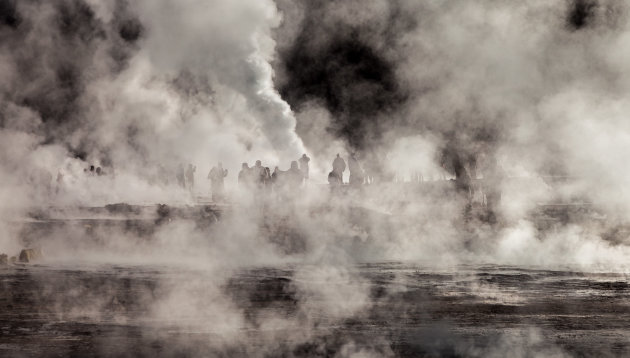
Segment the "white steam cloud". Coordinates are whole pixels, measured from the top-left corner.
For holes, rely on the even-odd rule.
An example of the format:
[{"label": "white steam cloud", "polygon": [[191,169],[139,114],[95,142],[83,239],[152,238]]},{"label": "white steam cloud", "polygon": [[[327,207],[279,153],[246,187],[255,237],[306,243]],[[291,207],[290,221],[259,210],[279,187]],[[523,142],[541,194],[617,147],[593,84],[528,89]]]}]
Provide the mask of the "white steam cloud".
[{"label": "white steam cloud", "polygon": [[[273,0],[0,1],[7,12],[0,29],[0,254],[36,243],[44,248],[46,264],[53,266],[75,261],[90,268],[114,264],[145,268],[156,265],[176,273],[161,273],[155,291],[143,292],[143,324],[201,332],[207,339],[196,355],[238,351],[243,356],[269,356],[307,345],[324,356],[328,345],[337,347],[338,357],[394,356],[387,334],[376,332],[369,343],[353,338],[324,341],[349,320],[366,318],[373,308],[398,294],[392,286],[377,299],[373,281],[356,266],[366,262],[411,262],[438,270],[458,270],[459,264],[494,264],[627,272],[630,255],[627,232],[630,172],[623,164],[630,149],[629,99],[630,61],[627,5],[601,0],[581,19],[572,19],[572,1],[497,2],[441,1],[297,1]],[[263,165],[284,170],[304,152],[311,156],[311,181],[288,201],[249,192],[235,185],[240,163],[262,160]],[[538,328],[503,334],[483,350],[455,341],[455,352],[471,356],[566,356],[562,348],[547,344]],[[503,195],[492,220],[482,214],[484,197],[479,189],[470,202],[452,190],[453,157],[459,157],[471,173],[477,160],[476,184],[489,180],[488,163],[496,159],[506,178],[497,184]],[[356,153],[366,171],[377,178],[375,184],[332,191],[325,185],[334,155]],[[282,292],[281,305],[255,310],[248,306],[249,294],[229,291],[251,268],[273,267],[273,274],[256,282]],[[114,288],[105,287],[75,309],[59,313],[60,319],[107,320],[106,312],[120,306]],[[226,183],[230,204],[217,209],[197,204],[197,196],[209,196],[208,172],[219,161],[229,172]],[[502,303],[520,304],[522,297],[479,282],[470,274],[473,294]],[[176,185],[175,168],[190,163],[197,166],[195,187],[191,192]],[[558,218],[554,212],[584,206],[590,209]],[[142,205],[113,207],[123,211],[92,208],[121,202]],[[91,165],[103,168],[104,176],[88,175],[83,171]],[[84,286],[72,291],[73,299],[90,293]],[[124,313],[115,312],[113,321],[127,323]],[[98,224],[112,218],[116,225]]]}]

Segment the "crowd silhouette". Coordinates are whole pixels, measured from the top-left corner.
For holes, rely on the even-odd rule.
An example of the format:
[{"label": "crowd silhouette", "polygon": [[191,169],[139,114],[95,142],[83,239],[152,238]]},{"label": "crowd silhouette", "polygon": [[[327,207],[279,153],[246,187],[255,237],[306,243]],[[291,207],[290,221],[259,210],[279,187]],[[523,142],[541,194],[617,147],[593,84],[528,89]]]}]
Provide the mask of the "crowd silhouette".
[{"label": "crowd silhouette", "polygon": [[[501,199],[501,186],[504,175],[494,156],[461,156],[456,152],[446,152],[440,162],[443,170],[440,182],[450,182],[455,193],[472,203],[474,195],[481,196],[483,205],[491,209],[495,209]],[[280,200],[291,200],[307,185],[310,174],[310,158],[304,154],[296,160],[291,161],[288,170],[282,170],[277,166],[272,170],[258,159],[252,167],[244,161],[237,176],[238,190],[251,192],[256,199],[272,196]],[[357,153],[351,152],[345,160],[338,152],[332,161],[332,168],[327,177],[328,183],[333,193],[345,191],[342,187],[352,190],[365,184],[373,184],[377,182],[406,182],[402,178],[376,170],[373,162],[368,171],[362,166]],[[170,171],[160,164],[151,182],[166,186],[174,179],[174,183],[194,196],[196,166],[191,163],[186,165],[179,163],[174,171]],[[228,176],[228,170],[223,168],[223,164],[219,162],[209,170],[207,178],[210,182],[212,203],[226,202],[225,181]],[[91,165],[83,170],[87,177],[114,176],[113,167],[106,168],[107,172],[100,167]],[[30,175],[29,182],[49,182],[53,179],[40,175]],[[424,176],[418,172],[412,172],[410,182],[425,182]],[[64,176],[60,170],[57,177],[57,192],[62,186]],[[452,173],[454,178],[447,180],[443,173]],[[482,179],[476,178],[479,172],[483,173]]]}]

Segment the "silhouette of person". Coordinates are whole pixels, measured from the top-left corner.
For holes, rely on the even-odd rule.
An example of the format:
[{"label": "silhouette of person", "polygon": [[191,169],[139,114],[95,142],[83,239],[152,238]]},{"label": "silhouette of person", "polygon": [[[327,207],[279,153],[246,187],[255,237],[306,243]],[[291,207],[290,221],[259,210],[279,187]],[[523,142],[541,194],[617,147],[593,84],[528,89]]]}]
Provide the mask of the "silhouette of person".
[{"label": "silhouette of person", "polygon": [[301,170],[299,169],[297,161],[292,161],[290,167],[290,168],[287,172],[288,177],[288,181],[289,187],[292,191],[298,189],[301,184],[303,179],[303,175]]},{"label": "silhouette of person", "polygon": [[217,202],[223,199],[224,183],[224,179],[228,174],[228,169],[223,169],[221,161],[220,163],[219,161],[218,166],[213,167],[210,171],[208,175],[208,179],[210,179],[211,183],[212,201]]},{"label": "silhouette of person", "polygon": [[64,175],[60,169],[58,172],[56,180],[56,188],[55,193],[59,193],[60,190],[62,190],[64,183]]},{"label": "silhouette of person", "polygon": [[176,178],[177,182],[180,187],[185,188],[185,174],[183,164],[179,163],[176,172]]},{"label": "silhouette of person", "polygon": [[246,162],[242,163],[242,168],[238,175],[238,183],[242,185],[246,185],[246,186],[250,184],[250,179],[251,177],[250,172],[251,170]]},{"label": "silhouette of person", "polygon": [[471,179],[459,154],[454,152],[452,160],[452,165],[455,176],[455,181],[457,190],[463,194],[469,201],[470,198]]},{"label": "silhouette of person", "polygon": [[344,172],[346,168],[346,164],[344,160],[340,157],[339,152],[333,162],[333,172],[335,172],[336,176],[341,179],[341,182],[343,182],[343,172]]},{"label": "silhouette of person", "polygon": [[299,161],[300,170],[302,171],[304,180],[306,183],[306,181],[309,177],[309,164],[310,158],[305,154],[303,154]]},{"label": "silhouette of person", "polygon": [[196,166],[191,165],[193,164],[188,164],[188,166],[185,174],[186,178],[187,185],[189,190],[192,192],[194,185],[194,174],[196,170]]},{"label": "silhouette of person", "polygon": [[272,187],[272,175],[269,167],[265,167],[264,170],[264,181],[263,183],[266,191],[269,192],[271,191]]},{"label": "silhouette of person", "polygon": [[274,186],[278,186],[279,184],[280,177],[281,173],[278,166],[275,166],[273,173],[271,175],[271,181]]},{"label": "silhouette of person", "polygon": [[255,183],[256,183],[257,187],[261,188],[264,184],[265,176],[265,169],[262,165],[261,161],[257,160],[254,167],[252,168],[253,170],[252,176]]}]

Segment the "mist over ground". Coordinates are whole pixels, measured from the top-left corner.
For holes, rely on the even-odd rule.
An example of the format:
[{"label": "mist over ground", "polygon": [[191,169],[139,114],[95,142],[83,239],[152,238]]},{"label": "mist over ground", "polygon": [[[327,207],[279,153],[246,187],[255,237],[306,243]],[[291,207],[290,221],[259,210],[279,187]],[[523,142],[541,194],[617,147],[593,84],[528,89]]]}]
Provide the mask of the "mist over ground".
[{"label": "mist over ground", "polygon": [[[501,1],[211,0],[111,0],[0,0],[0,252],[14,257],[24,248],[40,248],[44,255],[37,264],[10,264],[2,269],[46,307],[37,313],[55,321],[140,327],[144,339],[173,340],[170,330],[195,333],[195,339],[180,337],[168,348],[132,353],[133,342],[116,352],[104,338],[96,355],[301,356],[377,357],[422,354],[429,356],[573,356],[571,345],[547,337],[543,321],[518,321],[511,331],[483,335],[483,344],[456,330],[458,318],[439,316],[439,303],[452,297],[512,307],[525,306],[555,289],[580,303],[585,315],[594,314],[575,291],[547,284],[547,272],[556,272],[572,284],[580,278],[614,284],[621,312],[627,292],[630,170],[623,164],[630,149],[629,5],[614,0]],[[242,162],[285,170],[305,152],[310,158],[310,180],[295,192],[265,195],[236,184]],[[347,161],[352,153],[372,180],[364,185],[329,188],[328,176],[337,153]],[[212,201],[208,171],[220,161],[227,170],[225,201]],[[398,322],[422,321],[427,326],[402,334],[386,327],[388,307],[402,312]],[[191,163],[196,166],[192,190],[177,185],[176,170]],[[518,290],[502,281],[514,266],[534,283]],[[468,174],[476,190],[467,198],[456,191],[462,171]],[[368,320],[370,334],[337,335],[338,330]],[[502,195],[496,206],[486,210],[487,182]],[[101,168],[103,175],[92,175],[90,166]],[[405,351],[401,340],[420,350]],[[605,350],[611,357],[626,351]]]}]

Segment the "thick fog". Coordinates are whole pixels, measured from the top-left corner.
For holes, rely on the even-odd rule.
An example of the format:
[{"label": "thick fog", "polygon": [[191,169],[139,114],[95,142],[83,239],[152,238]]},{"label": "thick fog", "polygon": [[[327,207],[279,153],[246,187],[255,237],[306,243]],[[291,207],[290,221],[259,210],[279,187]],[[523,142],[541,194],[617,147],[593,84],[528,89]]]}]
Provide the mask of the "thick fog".
[{"label": "thick fog", "polygon": [[[307,342],[320,334],[318,326],[360,315],[372,305],[369,282],[354,269],[359,262],[408,261],[439,268],[475,263],[582,268],[626,272],[630,251],[622,229],[609,241],[611,227],[628,221],[630,168],[625,165],[630,148],[630,21],[627,4],[614,0],[536,1],[234,0],[111,0],[0,0],[0,219],[0,252],[14,253],[22,247],[19,218],[33,210],[100,206],[117,203],[192,206],[199,196],[209,196],[208,170],[220,161],[227,170],[226,191],[233,208],[213,226],[201,229],[191,220],[174,220],[155,229],[149,241],[130,231],[100,228],[86,241],[84,228],[52,229],[41,242],[48,263],[172,265],[196,272],[164,283],[162,299],[150,309],[150,320],[206,331],[226,347],[255,337],[259,347],[248,355],[274,354],[278,336],[290,333],[293,342]],[[478,165],[477,179],[484,179],[483,164],[495,159],[507,179],[503,181],[498,225],[480,221],[473,226],[459,225],[465,205],[460,198],[409,192],[407,182],[421,175],[426,183],[455,178],[454,157]],[[232,273],[251,266],[293,267],[292,288],[298,301],[295,315],[260,317],[253,324],[223,290]],[[262,205],[236,184],[242,162],[286,169],[305,152],[312,158],[309,184],[290,205]],[[345,158],[355,152],[364,168],[386,183],[340,199],[330,195],[326,180],[336,153]],[[608,219],[604,224],[572,223],[542,233],[532,218],[538,204],[589,203]],[[462,342],[461,351],[473,356],[501,356],[513,345],[523,346],[521,354],[562,355],[560,348],[537,345],[541,335],[534,327],[524,338],[500,337],[491,351],[472,351]],[[287,218],[294,236],[271,237],[260,226],[272,214]],[[190,162],[197,167],[194,193],[176,186],[175,169]],[[364,357],[394,355],[350,341],[344,343],[340,356]],[[97,298],[85,301],[79,315],[100,318],[104,305]],[[92,165],[102,168],[105,175],[88,177],[84,171]],[[471,284],[470,291],[489,289]]]},{"label": "thick fog", "polygon": [[[433,144],[434,161],[451,147],[467,154],[496,155],[504,168],[512,176],[562,175],[579,177],[580,187],[590,199],[605,205],[626,205],[622,194],[627,175],[622,164],[627,144],[626,108],[628,15],[626,6],[617,1],[536,1],[524,3],[489,1],[478,3],[459,1],[361,1],[278,1],[286,18],[276,33],[279,56],[275,59],[279,90],[292,106],[298,119],[297,131],[307,145],[326,155],[320,160],[327,160],[334,151],[321,141],[322,136],[340,140],[348,148],[360,151],[368,160],[375,156],[381,160],[407,143],[416,142],[403,156],[395,155],[394,168],[411,169],[423,162],[426,172],[432,172],[431,163],[424,160],[432,151],[423,145]],[[386,163],[379,163],[383,170],[389,169]]]}]

